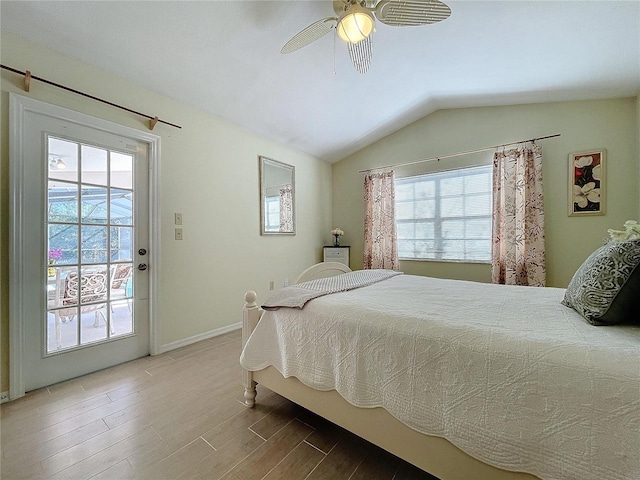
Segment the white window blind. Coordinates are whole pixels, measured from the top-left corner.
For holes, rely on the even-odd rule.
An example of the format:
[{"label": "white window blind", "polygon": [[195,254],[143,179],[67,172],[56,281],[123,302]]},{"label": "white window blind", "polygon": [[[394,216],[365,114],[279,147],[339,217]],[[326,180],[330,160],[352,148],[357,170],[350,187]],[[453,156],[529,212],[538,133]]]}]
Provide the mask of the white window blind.
[{"label": "white window blind", "polygon": [[452,261],[490,262],[491,256],[492,166],[489,165],[396,179],[395,184],[395,200],[399,258]]}]

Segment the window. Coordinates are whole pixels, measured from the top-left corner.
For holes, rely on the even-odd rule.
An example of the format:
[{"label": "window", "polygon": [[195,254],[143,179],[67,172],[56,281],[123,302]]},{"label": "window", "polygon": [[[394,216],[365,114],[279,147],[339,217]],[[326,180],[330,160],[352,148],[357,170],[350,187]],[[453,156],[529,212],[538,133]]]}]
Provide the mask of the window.
[{"label": "window", "polygon": [[415,259],[478,262],[489,262],[491,257],[492,165],[450,171],[396,179],[395,191],[396,220],[398,243],[398,254],[400,259]]}]

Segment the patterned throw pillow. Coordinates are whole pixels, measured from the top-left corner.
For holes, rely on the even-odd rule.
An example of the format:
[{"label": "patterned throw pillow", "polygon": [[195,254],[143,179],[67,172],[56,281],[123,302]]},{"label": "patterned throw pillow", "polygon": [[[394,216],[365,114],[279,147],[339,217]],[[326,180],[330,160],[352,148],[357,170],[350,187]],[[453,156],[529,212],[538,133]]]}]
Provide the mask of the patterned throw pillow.
[{"label": "patterned throw pillow", "polygon": [[[640,323],[638,304],[640,293],[640,240],[629,240],[618,242],[610,242],[592,253],[577,270],[567,288],[562,304],[573,309],[579,313],[593,325],[612,325],[626,323]],[[634,301],[636,308],[634,312]]]}]

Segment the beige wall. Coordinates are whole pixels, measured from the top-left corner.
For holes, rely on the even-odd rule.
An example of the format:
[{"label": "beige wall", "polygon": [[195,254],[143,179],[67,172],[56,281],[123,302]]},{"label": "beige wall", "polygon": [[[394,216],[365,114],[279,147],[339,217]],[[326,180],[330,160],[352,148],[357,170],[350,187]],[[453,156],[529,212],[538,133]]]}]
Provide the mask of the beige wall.
[{"label": "beige wall", "polygon": [[[281,146],[224,121],[3,32],[1,48],[2,63],[90,93],[183,126],[181,130],[159,124],[153,132],[162,137],[160,201],[162,242],[160,300],[161,344],[167,344],[237,323],[244,290],[253,289],[264,299],[270,280],[281,286],[285,276],[291,280],[308,265],[321,260],[321,246],[329,241],[327,231],[338,225],[346,232],[340,243],[351,245],[352,268],[361,268],[363,244],[362,169],[471,149],[559,132],[562,137],[542,142],[544,155],[548,282],[551,286],[565,286],[578,265],[605,238],[607,228],[620,227],[625,220],[640,217],[640,98],[438,111],[332,166],[312,157]],[[1,75],[0,236],[0,377],[0,391],[8,390],[8,298],[9,292],[8,251],[9,227],[8,92],[15,92],[145,131],[147,120],[34,81],[29,95],[22,90],[22,77],[3,70]],[[296,166],[297,236],[259,236],[258,173],[258,154]],[[608,149],[608,214],[600,217],[567,217],[567,157],[570,152],[602,147]],[[489,281],[488,265],[427,262],[401,262],[401,269],[408,273]],[[426,165],[422,171],[489,161],[491,153]],[[183,212],[184,241],[173,241],[173,212]],[[418,173],[418,169],[398,169],[398,176]]]},{"label": "beige wall", "polygon": [[[548,286],[567,286],[574,272],[588,254],[604,242],[608,228],[620,228],[626,219],[638,219],[640,208],[639,176],[640,160],[640,102],[634,98],[497,107],[442,110],[428,116],[335,164],[333,170],[333,222],[345,231],[344,243],[352,246],[352,268],[361,268],[363,249],[363,226],[362,175],[357,171],[372,167],[411,161],[540,136],[561,133],[561,137],[539,142],[543,146],[547,267]],[[569,217],[567,213],[568,155],[573,152],[595,148],[607,149],[607,212],[605,216],[583,217]],[[485,264],[467,264],[402,261],[399,269],[408,273],[490,282],[490,267]],[[425,164],[423,171],[490,161],[490,152],[467,159],[462,157]],[[409,168],[397,169],[397,176],[407,176]]]},{"label": "beige wall", "polygon": [[[225,121],[138,87],[130,83],[3,32],[1,56],[2,64],[37,75],[182,126],[182,130],[158,124],[153,132],[161,136],[161,182],[160,186],[161,236],[161,273],[159,306],[161,343],[165,345],[241,322],[240,314],[244,292],[250,289],[256,290],[260,298],[266,298],[270,280],[279,288],[287,276],[292,281],[300,271],[321,259],[321,246],[328,241],[331,217],[331,165],[305,154],[288,149]],[[141,130],[148,129],[148,120],[33,80],[30,93],[24,93],[22,76],[1,70],[1,135],[0,177],[1,223],[0,248],[1,376],[0,391],[8,390],[8,316],[9,274],[8,270],[9,208],[8,98],[11,91]],[[260,237],[259,230],[258,154],[296,166],[297,235]],[[174,241],[173,212],[182,212],[184,241]]]}]

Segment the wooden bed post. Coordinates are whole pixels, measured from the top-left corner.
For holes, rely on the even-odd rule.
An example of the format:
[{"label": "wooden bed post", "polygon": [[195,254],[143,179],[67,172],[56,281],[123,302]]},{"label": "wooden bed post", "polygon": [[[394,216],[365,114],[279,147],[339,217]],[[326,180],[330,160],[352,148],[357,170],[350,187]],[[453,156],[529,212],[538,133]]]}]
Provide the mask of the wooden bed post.
[{"label": "wooden bed post", "polygon": [[[255,328],[261,316],[261,310],[256,303],[257,295],[254,291],[249,291],[245,293],[245,303],[243,309],[242,342],[243,349],[249,337]],[[245,389],[244,393],[245,403],[248,407],[254,407],[256,395],[256,383],[253,379],[253,372],[243,369],[242,374],[243,385]]]}]

